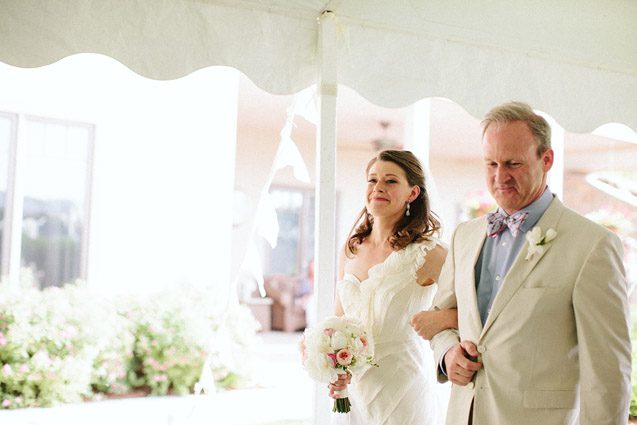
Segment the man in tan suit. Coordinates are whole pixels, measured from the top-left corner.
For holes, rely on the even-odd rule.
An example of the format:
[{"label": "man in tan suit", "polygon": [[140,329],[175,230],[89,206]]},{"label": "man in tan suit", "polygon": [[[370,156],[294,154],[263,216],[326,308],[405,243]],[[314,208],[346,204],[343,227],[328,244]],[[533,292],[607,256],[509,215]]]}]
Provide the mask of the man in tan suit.
[{"label": "man in tan suit", "polygon": [[437,360],[439,382],[453,382],[447,418],[447,425],[537,425],[569,424],[592,425],[626,425],[630,395],[631,354],[627,286],[622,261],[622,249],[619,239],[612,233],[565,207],[547,188],[546,179],[554,158],[550,143],[550,126],[524,103],[512,102],[490,110],[483,122],[483,150],[488,188],[499,206],[497,213],[459,225],[452,238],[449,253],[441,274],[433,309],[458,309],[458,330],[444,330],[433,337],[432,346]]}]

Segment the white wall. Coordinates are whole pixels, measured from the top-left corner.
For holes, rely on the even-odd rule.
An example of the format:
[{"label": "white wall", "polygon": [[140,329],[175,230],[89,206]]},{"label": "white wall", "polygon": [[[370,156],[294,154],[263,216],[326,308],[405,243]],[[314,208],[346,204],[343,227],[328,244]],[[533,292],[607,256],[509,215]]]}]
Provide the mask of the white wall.
[{"label": "white wall", "polygon": [[98,55],[77,55],[43,68],[24,70],[0,64],[0,110],[93,123],[96,127],[94,182],[89,257],[89,283],[100,289],[128,291],[158,288],[184,282],[227,285],[230,277],[230,251],[235,148],[238,72],[227,68],[212,68],[199,71],[181,79],[163,82],[142,78],[112,59]]}]

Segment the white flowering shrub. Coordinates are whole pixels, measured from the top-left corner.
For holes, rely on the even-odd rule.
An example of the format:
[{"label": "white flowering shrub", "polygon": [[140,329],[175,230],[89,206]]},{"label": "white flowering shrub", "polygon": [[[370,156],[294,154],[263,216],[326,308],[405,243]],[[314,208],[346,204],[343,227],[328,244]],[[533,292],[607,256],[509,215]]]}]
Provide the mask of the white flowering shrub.
[{"label": "white flowering shrub", "polygon": [[[78,284],[40,291],[21,284],[16,289],[0,281],[0,408],[12,408],[44,406],[139,390],[153,394],[183,394],[192,392],[207,358],[214,358],[216,386],[237,385],[237,379],[228,382],[228,377],[246,377],[251,371],[250,363],[253,357],[256,322],[248,311],[232,309],[221,327],[220,300],[209,290],[182,287],[150,295],[142,299],[130,297],[107,298]],[[221,333],[229,338],[230,343],[217,346]],[[221,351],[223,356],[211,356]]]}]

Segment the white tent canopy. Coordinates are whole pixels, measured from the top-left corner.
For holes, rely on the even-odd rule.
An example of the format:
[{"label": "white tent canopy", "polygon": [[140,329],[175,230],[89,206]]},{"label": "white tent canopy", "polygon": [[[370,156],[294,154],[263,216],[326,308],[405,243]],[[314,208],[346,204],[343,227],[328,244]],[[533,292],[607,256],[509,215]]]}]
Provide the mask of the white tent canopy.
[{"label": "white tent canopy", "polygon": [[105,2],[90,0],[5,0],[0,3],[0,61],[20,67],[39,67],[76,53],[91,52],[111,56],[141,75],[156,79],[174,79],[211,65],[232,66],[242,71],[260,87],[272,93],[291,94],[317,82],[320,62],[318,17],[327,9],[335,15],[337,82],[351,87],[374,103],[389,107],[405,106],[425,97],[447,97],[478,117],[495,104],[512,99],[523,100],[552,115],[562,126],[573,132],[588,132],[608,122],[619,122],[637,130],[637,2],[629,0],[606,2],[587,0],[557,2],[544,0],[529,2],[502,0],[475,2],[460,1],[366,0],[329,1],[321,0],[115,0]]}]

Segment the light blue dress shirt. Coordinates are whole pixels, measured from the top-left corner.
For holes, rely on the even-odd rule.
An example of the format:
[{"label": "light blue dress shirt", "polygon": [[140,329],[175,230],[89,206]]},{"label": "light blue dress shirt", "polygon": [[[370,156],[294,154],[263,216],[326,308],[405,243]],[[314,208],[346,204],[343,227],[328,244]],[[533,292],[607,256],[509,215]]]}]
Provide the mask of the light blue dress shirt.
[{"label": "light blue dress shirt", "polygon": [[[520,211],[529,212],[527,217],[516,237],[512,235],[508,227],[494,238],[487,238],[483,246],[474,270],[478,306],[483,326],[486,321],[494,300],[506,275],[525,243],[525,236],[527,231],[533,228],[550,204],[554,196],[547,187],[539,198]],[[501,208],[500,213],[506,214]]]}]

